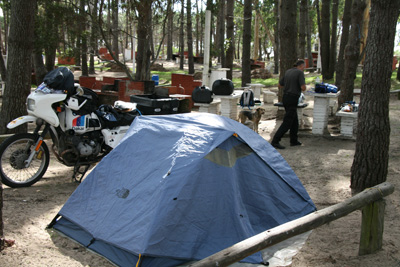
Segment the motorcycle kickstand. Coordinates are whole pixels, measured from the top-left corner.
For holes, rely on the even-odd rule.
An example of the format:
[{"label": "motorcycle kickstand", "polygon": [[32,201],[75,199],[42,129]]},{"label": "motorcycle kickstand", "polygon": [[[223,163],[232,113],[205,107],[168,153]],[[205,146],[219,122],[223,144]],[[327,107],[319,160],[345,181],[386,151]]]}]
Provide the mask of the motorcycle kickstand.
[{"label": "motorcycle kickstand", "polygon": [[[77,163],[74,167],[74,170],[72,178],[75,182],[81,183],[82,180],[89,168],[90,168],[91,164],[87,163],[86,164],[82,164]],[[77,177],[77,175],[82,175],[79,177]],[[81,170],[81,167],[83,167],[83,170]]]}]

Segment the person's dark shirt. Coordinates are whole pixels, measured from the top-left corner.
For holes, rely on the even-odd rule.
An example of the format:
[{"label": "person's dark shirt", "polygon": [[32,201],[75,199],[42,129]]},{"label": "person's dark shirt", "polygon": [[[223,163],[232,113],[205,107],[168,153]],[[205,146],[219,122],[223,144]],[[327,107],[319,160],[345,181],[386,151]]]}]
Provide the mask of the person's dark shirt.
[{"label": "person's dark shirt", "polygon": [[304,72],[295,67],[286,71],[284,76],[283,76],[279,82],[281,86],[284,86],[284,94],[290,94],[300,96],[300,95],[302,91],[300,86],[305,85],[305,81]]}]

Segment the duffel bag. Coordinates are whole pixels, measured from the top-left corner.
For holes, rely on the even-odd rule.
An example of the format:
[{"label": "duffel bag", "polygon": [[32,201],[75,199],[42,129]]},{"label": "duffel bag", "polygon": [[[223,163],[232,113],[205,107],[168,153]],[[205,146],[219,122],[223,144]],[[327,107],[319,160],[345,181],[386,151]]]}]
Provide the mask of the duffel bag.
[{"label": "duffel bag", "polygon": [[194,89],[192,93],[192,100],[196,103],[211,103],[213,100],[212,95],[212,91],[207,87],[203,85],[204,86],[199,86]]},{"label": "duffel bag", "polygon": [[212,93],[216,95],[230,95],[233,93],[234,89],[234,87],[232,81],[228,79],[224,78],[216,80],[215,80],[212,86]]}]

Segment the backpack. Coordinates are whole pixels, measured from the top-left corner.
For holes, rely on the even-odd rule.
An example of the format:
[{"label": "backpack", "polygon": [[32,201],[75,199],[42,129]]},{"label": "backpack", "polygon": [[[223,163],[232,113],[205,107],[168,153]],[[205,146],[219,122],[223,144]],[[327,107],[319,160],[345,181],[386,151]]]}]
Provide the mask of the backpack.
[{"label": "backpack", "polygon": [[245,90],[242,94],[240,100],[240,105],[242,108],[246,106],[250,109],[250,107],[255,105],[254,96],[254,94],[252,90],[250,88],[249,90]]}]

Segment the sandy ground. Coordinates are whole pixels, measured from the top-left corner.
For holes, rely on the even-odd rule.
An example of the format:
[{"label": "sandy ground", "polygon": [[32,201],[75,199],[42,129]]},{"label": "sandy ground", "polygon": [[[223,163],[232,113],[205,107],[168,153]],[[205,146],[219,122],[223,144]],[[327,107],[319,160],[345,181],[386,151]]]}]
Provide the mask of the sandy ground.
[{"label": "sandy ground", "polygon": [[[45,229],[77,186],[71,179],[72,169],[61,165],[52,157],[51,166],[41,181],[29,188],[14,189],[4,186],[4,201],[3,216],[5,227],[4,231],[6,238],[15,240],[15,245],[0,252],[0,266],[67,266],[71,267],[86,266],[112,266],[108,261],[50,230]],[[391,135],[389,170],[387,180],[395,186],[395,192],[386,198],[385,229],[382,249],[375,254],[358,257],[358,253],[361,219],[361,212],[357,211],[345,217],[315,229],[311,234],[302,249],[294,258],[291,266],[395,266],[400,266],[400,182],[399,178],[400,170],[400,102],[393,97],[390,103]],[[355,140],[343,138],[337,135],[337,125],[330,125],[331,135],[315,136],[311,134],[310,128],[312,121],[312,98],[306,97],[310,105],[305,109],[306,129],[300,132],[300,139],[304,144],[300,147],[290,147],[288,137],[282,140],[282,145],[287,145],[287,149],[279,151],[296,173],[304,185],[319,210],[340,202],[350,197],[350,172],[355,146]],[[260,126],[260,133],[268,142],[281,122],[275,119],[277,115],[276,107],[268,104]]]}]

